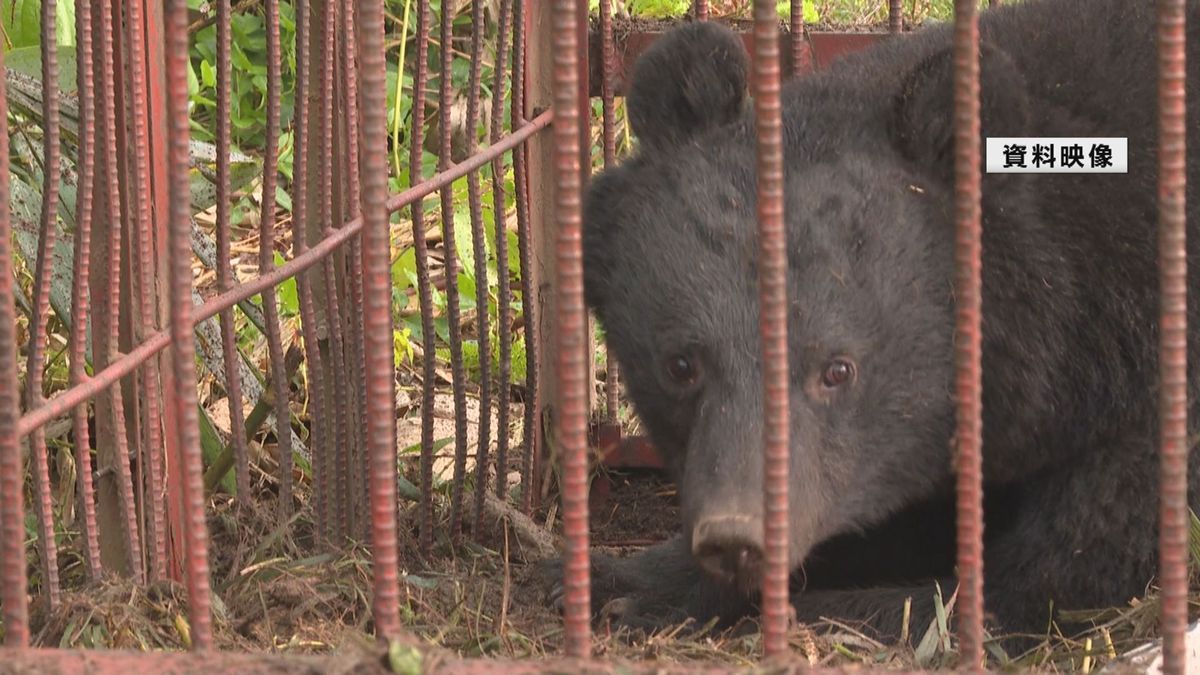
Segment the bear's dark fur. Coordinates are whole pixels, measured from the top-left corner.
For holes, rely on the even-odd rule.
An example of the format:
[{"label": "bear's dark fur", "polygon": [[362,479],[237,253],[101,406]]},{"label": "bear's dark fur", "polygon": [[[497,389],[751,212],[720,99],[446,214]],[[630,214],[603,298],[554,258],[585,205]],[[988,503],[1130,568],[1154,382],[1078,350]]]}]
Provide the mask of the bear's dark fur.
[{"label": "bear's dark fur", "polygon": [[[983,447],[985,478],[985,604],[994,628],[1044,632],[1054,610],[1121,605],[1153,585],[1158,567],[1159,315],[1155,3],[1123,0],[1030,0],[981,14],[981,136],[1129,138],[1127,174],[983,174]],[[951,25],[943,24],[887,41],[785,85],[783,95],[791,392],[790,555],[797,618],[861,622],[885,638],[898,636],[905,597],[912,597],[912,632],[919,636],[932,615],[935,581],[948,599],[954,581],[954,243]],[[636,65],[627,105],[640,151],[589,184],[584,217],[585,295],[605,329],[610,351],[622,365],[627,393],[678,483],[683,516],[680,536],[629,559],[593,556],[593,601],[619,622],[648,628],[687,617],[729,622],[754,611],[761,570],[763,408],[756,268],[755,134],[747,87],[748,57],[727,28],[695,22],[673,30],[654,43]],[[1200,118],[1200,2],[1188,3],[1188,208],[1189,292],[1197,294]],[[1195,395],[1197,302],[1189,302],[1189,392]],[[1200,488],[1195,462],[1188,472],[1194,510]]]}]

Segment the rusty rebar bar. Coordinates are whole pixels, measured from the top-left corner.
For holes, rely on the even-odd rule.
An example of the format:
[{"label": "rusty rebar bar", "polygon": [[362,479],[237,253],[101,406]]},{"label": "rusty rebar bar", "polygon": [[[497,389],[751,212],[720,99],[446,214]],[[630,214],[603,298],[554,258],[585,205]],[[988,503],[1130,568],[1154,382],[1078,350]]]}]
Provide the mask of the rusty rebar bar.
[{"label": "rusty rebar bar", "polygon": [[793,76],[798,76],[808,71],[811,66],[811,57],[806,38],[806,32],[804,16],[804,0],[791,0],[789,16],[789,29],[793,68]]},{"label": "rusty rebar bar", "polygon": [[[433,428],[434,384],[436,380],[436,335],[433,314],[432,285],[430,277],[423,199],[419,198],[411,202],[412,232],[422,330],[422,386],[420,482],[421,490],[419,544],[421,554],[426,557],[431,553],[433,541]],[[423,179],[423,155],[426,100],[425,92],[428,76],[428,49],[431,18],[428,0],[417,0],[414,88],[412,139],[410,146],[409,178],[412,186],[427,184]]]},{"label": "rusty rebar bar", "polygon": [[[318,540],[329,535],[329,477],[324,470],[326,458],[332,449],[329,440],[329,416],[325,393],[324,374],[318,340],[317,321],[309,273],[302,273],[296,279],[299,299],[310,407],[311,440],[315,528]],[[292,224],[294,258],[307,251],[309,161],[309,88],[310,8],[308,0],[297,0],[295,5],[296,53],[293,183],[293,219]]]},{"label": "rusty rebar bar", "polygon": [[[0,579],[6,635],[5,644],[11,647],[26,647],[30,641],[24,545],[23,467],[21,458],[20,435],[11,432],[16,426],[19,415],[19,389],[17,370],[16,316],[14,298],[12,235],[10,207],[9,141],[5,77],[0,83],[0,428],[11,430],[0,434]],[[0,50],[0,75],[5,75],[4,50]]]},{"label": "rusty rebar bar", "polygon": [[[94,138],[95,134],[93,45],[92,40],[91,13],[85,5],[75,11],[77,37],[76,41],[77,81],[79,104],[77,167],[76,222],[75,226],[71,316],[72,328],[69,337],[69,390],[79,391],[86,383],[86,357],[90,292],[91,227],[95,176]],[[82,515],[81,528],[88,579],[94,581],[100,577],[101,566],[91,455],[87,397],[79,397],[71,407],[63,407],[63,411],[71,410],[79,500]],[[48,405],[44,403],[35,410],[45,409]],[[28,426],[26,431],[31,433],[34,426]],[[18,436],[23,435],[19,425]]]},{"label": "rusty rebar bar", "polygon": [[[602,128],[603,164],[605,169],[615,166],[615,111],[613,79],[614,53],[611,13],[611,0],[600,0],[601,70]],[[609,423],[617,423],[618,417],[620,367],[611,350],[606,350],[606,378],[605,383],[606,405],[606,416]],[[697,18],[704,21],[707,17],[707,8],[705,3],[703,18],[699,13],[701,0],[697,0]]]},{"label": "rusty rebar bar", "polygon": [[[509,265],[509,253],[505,212],[506,203],[504,185],[503,161],[501,156],[492,161],[493,220],[496,239],[496,251],[498,282],[498,311],[499,371],[498,409],[495,465],[497,495],[503,499],[507,493],[509,430],[509,398],[512,358],[512,338],[511,287]],[[496,57],[493,74],[491,125],[488,143],[495,144],[501,138],[503,122],[505,74],[508,58],[508,36],[512,11],[512,0],[501,0],[499,9]],[[510,124],[516,125],[516,117],[510,117]]]},{"label": "rusty rebar bar", "polygon": [[[349,532],[349,479],[347,457],[348,443],[349,395],[344,358],[340,313],[333,255],[323,259],[322,269],[326,294],[326,328],[330,341],[333,381],[330,388],[336,400],[332,402],[333,416],[332,435],[334,440],[326,457],[326,465],[329,477],[330,527],[335,543],[340,543]],[[322,35],[324,57],[320,80],[321,104],[319,117],[321,149],[318,181],[321,186],[319,218],[322,226],[322,237],[332,236],[334,232],[333,181],[334,164],[333,137],[333,108],[334,104],[333,81],[336,43],[334,39],[340,2],[336,0],[323,0],[324,13]]]},{"label": "rusty rebar bar", "polygon": [[977,672],[983,664],[983,562],[981,360],[981,205],[979,93],[979,35],[976,3],[971,0],[956,0],[953,41],[956,253],[955,294],[956,301],[955,388],[957,405],[956,456],[958,610],[959,666]]},{"label": "rusty rebar bar", "polygon": [[[57,217],[60,176],[60,151],[59,104],[56,88],[50,84],[58,82],[56,15],[55,3],[43,1],[41,9],[41,39],[40,48],[42,59],[43,181],[40,219],[41,227],[34,279],[33,314],[30,321],[31,334],[27,356],[25,405],[32,407],[43,402],[43,376],[49,312],[50,289],[55,248],[57,241]],[[46,442],[43,430],[38,428],[30,434],[29,441],[35,513],[38,521],[38,541],[44,589],[51,609],[57,608],[61,600]]]},{"label": "rusty rebar bar", "polygon": [[[459,271],[453,187],[448,185],[440,191],[440,200],[445,278],[446,313],[448,326],[455,425],[454,460],[451,490],[450,521],[450,536],[453,543],[461,538],[463,497],[467,450],[466,394],[460,320],[461,314],[458,281]],[[452,163],[452,102],[453,6],[443,2],[440,6],[440,58],[438,118],[440,135],[438,166],[440,171],[447,171]],[[426,359],[434,355],[432,336],[425,336]]]},{"label": "rusty rebar bar", "polygon": [[170,340],[174,353],[173,365],[175,390],[173,400],[178,423],[175,427],[182,479],[183,518],[191,640],[194,650],[206,650],[212,647],[212,624],[208,556],[198,419],[194,347],[190,231],[190,188],[188,179],[189,137],[188,95],[186,74],[188,66],[187,0],[166,0],[165,9],[169,136],[170,226],[168,236],[168,268],[170,311]]},{"label": "rusty rebar bar", "polygon": [[591,612],[588,543],[587,427],[588,417],[586,383],[587,369],[584,361],[586,316],[583,303],[581,233],[581,198],[582,176],[579,129],[578,15],[573,0],[555,0],[552,10],[553,61],[554,161],[556,186],[554,215],[558,229],[555,247],[556,307],[558,328],[557,361],[558,418],[556,429],[558,447],[562,451],[563,523],[565,538],[565,612],[567,653],[572,656],[585,656],[591,653]]},{"label": "rusty rebar bar", "polygon": [[[350,240],[351,254],[346,266],[350,281],[351,310],[349,318],[352,356],[354,361],[356,389],[355,402],[358,412],[358,423],[354,427],[355,461],[353,467],[356,521],[358,526],[358,535],[365,540],[370,536],[369,513],[367,502],[369,487],[365,442],[365,430],[367,426],[366,391],[366,372],[363,349],[363,310],[364,296],[361,235]],[[340,79],[344,100],[346,187],[346,219],[351,220],[360,217],[361,207],[360,160],[357,52],[355,12],[356,4],[355,0],[344,0],[340,20],[342,28],[342,75]]]},{"label": "rusty rebar bar", "polygon": [[788,585],[789,380],[788,372],[786,274],[787,260],[783,186],[783,150],[780,59],[776,10],[773,0],[756,0],[754,7],[754,29],[753,88],[756,123],[758,250],[759,320],[763,366],[764,426],[764,573],[762,585],[762,626],[764,654],[772,656],[786,651],[789,610]]},{"label": "rusty rebar bar", "polygon": [[[232,68],[231,63],[232,33],[230,0],[217,0],[216,46],[217,60],[216,123],[217,162],[216,209],[217,260],[218,286],[223,293],[234,286],[230,249],[230,172]],[[231,429],[239,430],[244,428],[240,369],[241,360],[236,341],[233,308],[228,308],[220,313],[220,327],[226,386]],[[236,491],[238,503],[248,503],[252,500],[246,435],[232,432],[230,439],[234,454]]]},{"label": "rusty rebar bar", "polygon": [[[518,242],[520,262],[526,367],[522,449],[521,508],[526,515],[537,506],[538,496],[536,477],[540,461],[540,427],[537,422],[540,399],[538,380],[540,366],[537,306],[533,285],[533,264],[531,223],[528,205],[528,146],[514,150],[513,156],[515,201],[518,224]],[[514,0],[513,75],[514,90],[511,99],[513,126],[517,128],[517,120],[524,120],[527,108],[525,74],[526,0]]]},{"label": "rusty rebar bar", "polygon": [[1159,581],[1162,595],[1161,622],[1163,633],[1163,673],[1181,675],[1187,671],[1187,646],[1185,640],[1188,617],[1188,467],[1187,294],[1186,129],[1186,19],[1187,3],[1183,0],[1163,0],[1158,3],[1159,144],[1158,148],[1159,254],[1161,294],[1160,361],[1161,384],[1159,394],[1161,435]]},{"label": "rusty rebar bar", "polygon": [[[134,148],[130,192],[137,205],[130,211],[137,239],[132,253],[137,277],[140,281],[134,319],[136,340],[140,343],[157,327],[157,297],[155,260],[153,252],[149,163],[148,94],[144,28],[145,0],[130,0],[127,4],[128,19],[125,23],[128,36],[132,127]],[[166,524],[162,425],[161,382],[159,365],[155,359],[148,359],[142,370],[142,389],[145,397],[144,482],[148,505],[144,504],[148,576],[151,581],[161,580],[166,574]]]},{"label": "rusty rebar bar", "polygon": [[[118,165],[117,116],[115,74],[116,63],[113,42],[114,0],[93,1],[93,23],[100,60],[98,64],[97,113],[97,127],[104,144],[103,169],[97,176],[105,179],[106,192],[104,201],[107,232],[109,236],[106,263],[109,268],[107,277],[110,286],[98,295],[102,300],[108,334],[103,362],[112,363],[118,355],[122,246],[122,219]],[[108,390],[115,455],[114,465],[118,500],[121,511],[127,565],[133,580],[144,579],[138,521],[132,478],[122,389],[118,386]],[[99,362],[101,356],[94,351],[94,356]]]},{"label": "rusty rebar bar", "polygon": [[[275,269],[274,259],[276,190],[278,183],[278,143],[281,129],[280,110],[281,53],[279,17],[279,0],[265,0],[267,61],[267,123],[263,165],[264,170],[259,234],[259,274],[261,279]],[[288,379],[285,357],[282,342],[276,289],[272,286],[261,292],[270,366],[271,386],[275,393],[276,432],[279,491],[278,509],[280,520],[285,522],[291,517],[293,506],[293,463]]]},{"label": "rusty rebar bar", "polygon": [[364,323],[369,425],[367,436],[370,465],[374,591],[372,611],[377,635],[382,639],[398,638],[400,630],[396,506],[395,389],[394,376],[387,184],[385,95],[384,28],[382,0],[375,0],[359,4],[359,58],[362,83],[362,130],[364,138],[363,151],[362,185],[364,294]]},{"label": "rusty rebar bar", "polygon": [[[476,295],[477,338],[480,378],[479,402],[480,406],[476,457],[475,492],[472,526],[475,536],[479,537],[482,520],[484,499],[487,486],[491,421],[491,348],[486,246],[479,171],[468,172],[468,203],[471,229]],[[469,68],[466,155],[474,155],[478,145],[482,59],[482,39],[485,28],[482,2],[472,2],[471,52]],[[498,259],[497,273],[504,269],[504,263]],[[493,225],[502,224],[502,219],[494,215]],[[503,231],[497,228],[498,235],[503,236]]]}]

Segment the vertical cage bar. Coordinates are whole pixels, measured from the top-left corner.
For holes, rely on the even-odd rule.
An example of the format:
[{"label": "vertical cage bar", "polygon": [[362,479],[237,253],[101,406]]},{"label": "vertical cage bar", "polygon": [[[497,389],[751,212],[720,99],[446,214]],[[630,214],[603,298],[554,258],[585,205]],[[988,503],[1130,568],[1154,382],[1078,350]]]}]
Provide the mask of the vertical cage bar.
[{"label": "vertical cage bar", "polygon": [[[498,274],[498,300],[499,380],[496,464],[496,494],[503,499],[507,493],[509,429],[509,397],[512,359],[511,308],[511,287],[508,261],[509,255],[506,221],[506,203],[504,185],[503,154],[492,162],[493,219],[496,236],[496,251]],[[503,125],[505,74],[509,57],[508,48],[508,34],[513,0],[501,0],[498,23],[496,58],[492,91],[492,108],[489,141],[493,145],[500,140]],[[517,116],[510,116],[512,130],[517,129]],[[514,156],[522,151],[518,147],[514,152]]]},{"label": "vertical cage bar", "polygon": [[[72,326],[69,342],[70,355],[69,382],[71,388],[80,385],[86,377],[86,358],[90,289],[91,219],[93,214],[94,158],[94,72],[93,68],[91,14],[84,0],[78,0],[76,7],[77,56],[77,86],[79,97],[77,184],[72,294]],[[99,546],[95,495],[92,472],[90,431],[88,417],[88,405],[85,401],[72,409],[72,420],[77,480],[82,517],[81,525],[88,579],[97,580],[101,573],[101,555]]]},{"label": "vertical cage bar", "polygon": [[[331,448],[328,442],[328,424],[331,419],[327,413],[324,381],[318,337],[310,271],[304,271],[297,276],[297,281],[309,396],[310,442],[313,478],[313,509],[318,540],[329,535],[329,477],[324,469]],[[295,5],[296,55],[293,181],[293,258],[308,250],[307,239],[309,165],[308,150],[310,80],[309,67],[310,29],[309,0],[297,0]]]},{"label": "vertical cage bar", "polygon": [[804,0],[791,0],[789,16],[789,29],[793,68],[793,77],[811,71],[811,56],[805,36],[806,31],[804,17]]},{"label": "vertical cage bar", "polygon": [[[612,9],[611,0],[600,0],[601,66],[602,127],[603,165],[606,169],[615,165],[615,121],[613,77],[614,59],[614,52],[611,15]],[[619,389],[620,367],[612,351],[606,349],[606,379],[605,383],[606,403],[606,415],[608,422],[614,424],[618,422]],[[697,20],[707,20],[707,4],[702,0],[696,0]],[[703,4],[704,16],[700,17],[701,4]]]},{"label": "vertical cage bar", "polygon": [[[230,0],[217,0],[217,93],[217,173],[216,200],[217,268],[218,284],[221,292],[226,292],[234,285],[230,246],[230,212],[231,206],[230,183],[231,109],[232,69],[230,57],[232,36]],[[241,360],[236,341],[233,308],[220,312],[220,327],[231,432],[230,439],[233,450],[235,466],[235,481],[238,502],[247,504],[252,500],[246,437],[241,431],[244,427],[240,371]]]},{"label": "vertical cage bar", "polygon": [[[5,645],[12,647],[27,647],[29,642],[28,610],[26,594],[27,583],[25,566],[24,539],[23,470],[19,437],[14,433],[0,433],[0,576],[6,634]],[[15,314],[12,239],[10,211],[9,135],[7,121],[6,77],[0,80],[0,428],[11,430],[16,429],[20,414],[17,369],[16,318]],[[0,75],[5,75],[4,50],[0,50]]]},{"label": "vertical cage bar", "polygon": [[1187,655],[1186,639],[1188,592],[1188,506],[1187,495],[1188,444],[1186,183],[1186,6],[1185,0],[1159,0],[1158,9],[1159,145],[1158,149],[1159,269],[1162,296],[1160,338],[1160,434],[1161,470],[1159,575],[1162,595],[1161,622],[1163,633],[1163,673],[1181,675],[1186,671]]},{"label": "vertical cage bar", "polygon": [[579,131],[578,11],[575,0],[555,0],[552,13],[553,55],[554,164],[556,175],[555,214],[559,230],[555,244],[556,306],[558,316],[557,385],[559,399],[558,444],[563,454],[563,521],[566,540],[565,609],[568,656],[582,657],[590,655],[590,576],[588,552],[587,419],[585,345],[585,315],[582,293],[581,222],[581,193],[583,168],[580,164]]},{"label": "vertical cage bar", "polygon": [[[278,145],[281,124],[280,115],[281,57],[279,0],[264,0],[266,17],[267,71],[267,125],[263,165],[264,169],[260,225],[259,274],[266,274],[274,269],[276,192],[278,183]],[[290,411],[290,394],[285,356],[282,344],[276,289],[272,288],[261,294],[269,353],[271,386],[274,392],[279,490],[278,510],[281,522],[290,519],[293,507],[293,465]]]},{"label": "vertical cage bar", "polygon": [[[529,209],[528,185],[529,181],[528,167],[530,149],[526,143],[514,150],[513,158],[515,199],[518,223],[518,242],[520,262],[526,362],[526,394],[524,404],[522,452],[522,511],[528,515],[537,505],[538,488],[537,481],[541,440],[537,414],[541,406],[540,400],[539,373],[541,352],[537,300],[534,295],[534,265],[532,253],[533,239]],[[526,55],[526,39],[527,27],[526,0],[514,0],[513,79],[514,92],[511,98],[513,129],[524,123],[527,110]]]},{"label": "vertical cage bar", "polygon": [[[105,323],[108,329],[106,365],[117,358],[119,335],[121,248],[122,218],[118,164],[117,119],[113,19],[117,4],[112,0],[101,0],[92,4],[99,23],[95,25],[100,57],[97,96],[99,100],[97,122],[104,142],[103,169],[106,191],[104,202],[108,242],[107,259],[109,288],[99,296],[104,299]],[[133,487],[122,388],[118,385],[110,388],[109,392],[115,453],[114,465],[125,540],[126,561],[132,578],[139,581],[144,578],[143,573],[140,537]]]},{"label": "vertical cage bar", "polygon": [[[362,316],[364,296],[361,235],[351,239],[351,255],[345,263],[351,286],[351,309],[349,318],[351,341],[350,355],[354,360],[358,417],[353,440],[357,451],[353,468],[357,535],[365,540],[369,537],[370,530],[367,504],[368,484],[365,438],[367,423],[366,392],[366,373],[363,349],[363,327]],[[346,207],[347,219],[354,219],[360,216],[361,191],[360,180],[358,81],[355,0],[344,0],[340,18],[342,30],[342,78],[344,101],[344,121],[346,137]]]},{"label": "vertical cage bar", "polygon": [[[326,294],[326,326],[331,342],[330,352],[333,370],[332,390],[337,400],[333,402],[333,434],[335,441],[329,449],[330,453],[327,464],[331,469],[330,482],[332,507],[330,511],[332,533],[339,544],[348,533],[349,506],[348,471],[346,456],[348,449],[348,400],[349,396],[344,359],[337,282],[334,272],[334,258],[331,254],[321,262]],[[323,0],[324,18],[322,22],[323,54],[321,78],[320,143],[321,159],[319,177],[321,187],[320,214],[322,237],[329,237],[334,233],[333,180],[334,167],[333,144],[333,108],[334,102],[333,83],[335,40],[339,0]]]},{"label": "vertical cage bar", "polygon": [[[155,265],[159,300],[158,325],[169,326],[172,319],[170,269],[172,214],[170,207],[171,178],[170,173],[171,157],[168,73],[166,5],[161,2],[149,2],[146,6],[146,43],[150,146],[151,189],[154,208],[152,212],[155,230]],[[174,351],[163,350],[159,367],[161,380],[163,428],[172,431],[163,434],[166,507],[169,529],[167,567],[169,579],[184,582],[186,575],[185,511],[182,498],[184,477],[180,458],[184,455],[179,443],[180,435],[174,431],[183,421],[175,415],[179,407],[176,397]]]},{"label": "vertical cage bar", "polygon": [[[126,28],[128,35],[133,137],[134,145],[131,193],[137,205],[132,210],[136,240],[133,252],[137,274],[140,280],[135,310],[135,339],[140,344],[157,325],[154,299],[156,294],[150,198],[148,108],[144,21],[146,0],[128,0]],[[149,504],[145,504],[145,531],[149,579],[154,582],[165,577],[166,531],[163,481],[162,418],[160,397],[160,375],[157,359],[149,359],[142,368],[142,390],[145,394],[144,484]]]},{"label": "vertical cage bar", "polygon": [[957,552],[960,665],[972,671],[982,668],[983,650],[983,559],[981,369],[981,196],[979,156],[979,60],[977,3],[973,0],[956,0],[953,38],[954,88],[956,263],[955,294],[957,302],[955,343],[957,419]]},{"label": "vertical cage bar", "polygon": [[[460,327],[461,310],[457,279],[459,271],[457,249],[453,187],[451,183],[440,190],[446,296],[455,423],[455,456],[451,492],[450,534],[452,541],[457,542],[461,536],[462,510],[467,443],[465,380]],[[440,58],[438,120],[440,134],[438,172],[449,170],[452,160],[452,138],[451,115],[452,102],[453,4],[442,3],[439,9],[441,18],[439,51]],[[429,359],[433,354],[433,341],[427,336],[426,352]]]},{"label": "vertical cage bar", "polygon": [[900,33],[903,29],[903,13],[902,0],[889,0],[889,9],[888,13],[889,27],[889,32],[895,34]]},{"label": "vertical cage bar", "polygon": [[190,231],[190,192],[188,180],[189,138],[188,95],[186,74],[188,65],[187,0],[166,0],[164,11],[166,34],[167,105],[169,120],[169,159],[170,217],[168,267],[171,318],[170,331],[173,355],[174,412],[178,423],[175,428],[182,472],[183,531],[192,644],[195,650],[206,650],[212,647],[211,608],[207,541],[198,422],[193,323]]},{"label": "vertical cage bar", "polygon": [[693,0],[693,12],[697,21],[707,21],[709,17],[709,5],[708,0]]},{"label": "vertical cage bar", "polygon": [[[429,254],[425,234],[424,199],[414,199],[411,205],[411,213],[423,347],[422,367],[421,444],[420,475],[421,489],[419,545],[423,557],[431,554],[433,539],[433,492],[432,488],[434,383],[436,379],[436,337],[433,314],[432,285],[429,268]],[[410,144],[410,187],[423,181],[423,156],[426,101],[425,91],[428,77],[428,51],[431,16],[428,0],[417,0],[417,20],[412,118],[412,140]]]},{"label": "vertical cage bar", "polygon": [[398,637],[400,631],[396,510],[396,448],[394,403],[395,399],[392,326],[388,211],[386,207],[387,187],[385,87],[383,0],[360,2],[359,62],[362,81],[362,126],[364,138],[362,179],[363,257],[365,291],[364,321],[369,423],[367,438],[370,463],[374,588],[373,613],[378,637],[388,639]]},{"label": "vertical cage bar", "polygon": [[[468,173],[468,196],[476,287],[476,308],[480,378],[480,417],[477,443],[473,527],[474,534],[479,537],[486,488],[489,456],[491,413],[490,320],[488,302],[487,254],[484,228],[479,170]],[[483,2],[472,2],[471,54],[468,93],[467,131],[466,156],[472,156],[477,152],[482,67],[483,9]],[[497,225],[503,221],[493,217],[493,224]],[[503,230],[497,229],[497,234],[503,237]],[[498,273],[504,268],[500,262]]]},{"label": "vertical cage bar", "polygon": [[[41,211],[41,229],[35,273],[33,312],[26,373],[26,407],[32,409],[43,402],[43,377],[53,259],[57,238],[57,214],[60,173],[60,139],[58,89],[54,84],[58,82],[56,11],[55,2],[43,2],[41,8],[42,105],[43,125],[43,189]],[[58,608],[60,597],[57,554],[45,432],[39,426],[30,433],[29,442],[34,494],[34,508],[38,523],[38,539],[44,585],[50,608]]]},{"label": "vertical cage bar", "polygon": [[788,606],[788,554],[789,398],[786,278],[787,260],[783,186],[783,166],[780,59],[776,10],[773,0],[756,0],[754,7],[754,40],[753,81],[757,146],[757,210],[759,233],[759,279],[760,325],[764,386],[764,504],[765,568],[763,580],[762,617],[764,655],[773,656],[787,650]]}]

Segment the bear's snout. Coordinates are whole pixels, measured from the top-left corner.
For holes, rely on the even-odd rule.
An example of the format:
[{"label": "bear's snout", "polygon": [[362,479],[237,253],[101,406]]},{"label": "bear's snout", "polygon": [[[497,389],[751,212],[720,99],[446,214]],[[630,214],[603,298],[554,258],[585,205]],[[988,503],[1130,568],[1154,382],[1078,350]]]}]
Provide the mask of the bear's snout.
[{"label": "bear's snout", "polygon": [[754,592],[761,583],[763,559],[762,524],[760,519],[750,516],[738,515],[709,516],[699,521],[693,529],[692,552],[701,568],[707,573],[718,579],[734,584],[744,593]]}]

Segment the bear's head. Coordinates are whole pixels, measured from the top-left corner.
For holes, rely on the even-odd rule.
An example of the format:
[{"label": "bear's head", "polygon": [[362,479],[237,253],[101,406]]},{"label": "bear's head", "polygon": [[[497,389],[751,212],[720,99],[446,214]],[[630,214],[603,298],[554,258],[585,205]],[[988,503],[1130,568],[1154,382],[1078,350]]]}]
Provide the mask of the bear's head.
[{"label": "bear's head", "polygon": [[[790,557],[794,568],[817,543],[841,533],[861,530],[950,484],[954,357],[952,109],[950,105],[951,53],[934,50],[912,62],[890,91],[861,91],[828,74],[783,92],[790,388]],[[683,510],[683,531],[704,568],[752,592],[759,584],[763,512],[764,390],[760,340],[755,132],[747,82],[750,63],[738,37],[717,23],[690,23],[666,33],[636,63],[627,99],[628,118],[640,149],[626,161],[592,179],[586,196],[583,235],[586,300],[601,323],[611,355],[619,361],[626,391],[678,483]],[[985,116],[993,106],[1009,119],[1020,118],[1022,108],[985,99]],[[1015,69],[988,67],[991,80],[1017,77]]]}]

